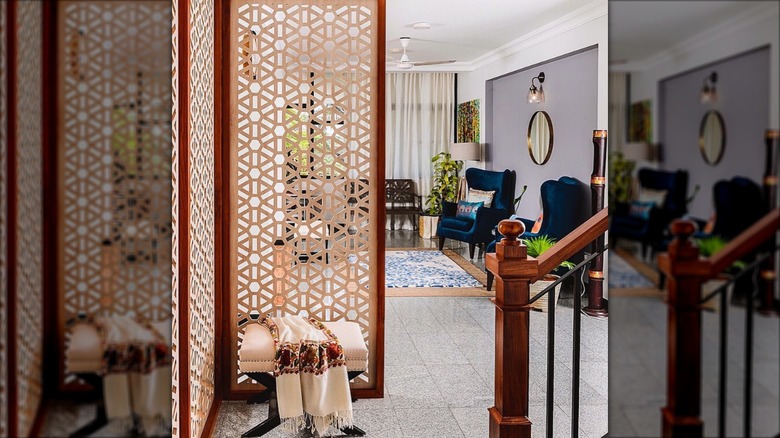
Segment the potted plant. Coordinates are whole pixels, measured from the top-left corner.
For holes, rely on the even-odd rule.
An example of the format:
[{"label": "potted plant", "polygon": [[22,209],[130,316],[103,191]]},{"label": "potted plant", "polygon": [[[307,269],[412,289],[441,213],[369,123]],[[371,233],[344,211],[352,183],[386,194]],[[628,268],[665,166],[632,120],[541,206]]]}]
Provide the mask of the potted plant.
[{"label": "potted plant", "polygon": [[[725,247],[728,242],[720,236],[713,235],[693,240],[699,248],[700,255],[704,257],[710,257],[714,255]],[[726,277],[722,276],[712,279],[702,284],[702,298],[706,297],[729,281]],[[705,309],[717,312],[720,307],[720,296],[715,296],[705,302],[701,305]],[[727,303],[730,303],[734,292],[734,284],[732,283],[726,289],[727,299]],[[746,265],[743,261],[738,261],[731,265],[730,269],[743,269]]]},{"label": "potted plant", "polygon": [[615,152],[610,155],[609,160],[608,175],[609,179],[608,198],[609,206],[611,211],[618,203],[627,203],[631,201],[632,183],[633,180],[632,175],[635,165],[634,161],[626,160],[621,152]]},{"label": "potted plant", "polygon": [[436,237],[436,232],[443,207],[443,201],[456,202],[458,187],[458,174],[462,167],[462,163],[451,159],[451,155],[445,151],[435,155],[432,159],[434,173],[433,176],[433,186],[426,201],[426,208],[420,216],[419,225],[419,232],[421,237],[426,238],[432,238]]},{"label": "potted plant", "polygon": [[[555,239],[546,235],[540,235],[524,240],[524,243],[527,248],[527,254],[532,257],[537,258],[555,245]],[[530,298],[539,293],[559,278],[560,276],[550,273],[530,285]],[[531,305],[533,309],[545,312],[548,310],[548,296],[553,293],[556,305],[559,296],[561,284],[558,284],[554,289],[541,297]],[[575,267],[574,263],[567,261],[563,261],[559,266],[567,269],[571,269]]]}]

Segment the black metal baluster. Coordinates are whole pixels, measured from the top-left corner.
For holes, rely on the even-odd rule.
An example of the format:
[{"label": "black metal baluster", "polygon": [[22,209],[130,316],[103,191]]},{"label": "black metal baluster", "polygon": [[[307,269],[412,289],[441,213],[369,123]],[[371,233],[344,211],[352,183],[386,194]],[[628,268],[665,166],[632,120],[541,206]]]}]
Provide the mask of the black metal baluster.
[{"label": "black metal baluster", "polygon": [[727,289],[720,291],[720,319],[719,342],[720,346],[719,355],[719,387],[718,410],[718,437],[724,438],[726,429],[726,405],[727,383],[727,336],[728,332],[727,328],[728,296]]},{"label": "black metal baluster", "polygon": [[573,325],[573,348],[572,385],[572,415],[571,432],[572,438],[577,438],[579,434],[579,407],[580,373],[580,351],[581,329],[581,311],[582,313],[581,303],[582,295],[585,291],[584,275],[586,271],[585,266],[581,270],[580,281],[582,288],[582,292],[578,292],[576,284],[574,288]]},{"label": "black metal baluster", "polygon": [[751,438],[752,414],[752,377],[753,371],[752,367],[753,343],[753,322],[754,300],[758,290],[758,275],[759,267],[758,265],[753,268],[752,281],[753,288],[748,295],[745,323],[746,325],[745,356],[745,375],[744,398],[744,438]]},{"label": "black metal baluster", "polygon": [[548,333],[547,366],[547,386],[546,409],[546,437],[553,438],[554,404],[554,372],[555,340],[555,310],[554,288],[548,291]]}]

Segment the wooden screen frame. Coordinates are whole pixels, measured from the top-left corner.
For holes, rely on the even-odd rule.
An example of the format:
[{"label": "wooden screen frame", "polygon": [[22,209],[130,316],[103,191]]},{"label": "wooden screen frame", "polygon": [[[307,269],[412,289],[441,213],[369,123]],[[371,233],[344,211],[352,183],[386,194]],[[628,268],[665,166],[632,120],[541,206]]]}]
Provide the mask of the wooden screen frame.
[{"label": "wooden screen frame", "polygon": [[[231,308],[223,302],[230,289],[230,277],[222,274],[228,265],[227,261],[231,254],[230,239],[231,185],[225,177],[231,174],[230,145],[230,117],[221,117],[221,113],[230,107],[230,78],[223,74],[230,71],[231,58],[222,54],[230,54],[230,43],[232,8],[232,0],[215,0],[221,18],[215,19],[216,31],[215,52],[219,72],[215,71],[216,140],[215,153],[219,154],[215,161],[215,247],[218,251],[215,255],[215,269],[217,273],[216,292],[218,314],[216,320],[220,322],[216,330],[216,338],[221,344],[217,349],[221,353],[221,359],[216,361],[215,368],[221,378],[216,381],[216,393],[226,400],[245,400],[258,392],[254,390],[231,390],[234,376],[228,371],[232,358],[232,339],[226,343],[222,337],[224,321],[232,321]],[[377,69],[376,116],[373,122],[376,126],[375,149],[371,151],[375,156],[375,184],[372,190],[376,200],[369,215],[371,222],[384,224],[385,213],[384,194],[385,170],[385,93],[386,0],[376,0],[377,48],[374,58]],[[384,398],[384,348],[385,292],[385,263],[376,263],[376,281],[372,285],[376,290],[377,297],[376,306],[376,372],[374,388],[356,389],[351,392],[358,398]],[[384,261],[385,253],[385,235],[383,226],[376,234],[376,252],[374,256]]]}]

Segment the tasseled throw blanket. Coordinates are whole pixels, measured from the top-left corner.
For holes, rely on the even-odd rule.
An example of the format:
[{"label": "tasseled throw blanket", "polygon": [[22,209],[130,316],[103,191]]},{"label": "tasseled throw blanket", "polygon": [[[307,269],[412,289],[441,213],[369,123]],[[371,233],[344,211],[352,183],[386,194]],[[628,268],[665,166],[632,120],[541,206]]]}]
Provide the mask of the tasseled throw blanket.
[{"label": "tasseled throw blanket", "polygon": [[353,423],[352,408],[347,369],[342,347],[335,335],[319,321],[298,316],[278,317],[267,317],[260,323],[269,329],[274,339],[276,350],[274,369],[279,412],[283,430],[292,434],[306,427],[321,436],[332,426],[338,428],[351,427]]},{"label": "tasseled throw blanket", "polygon": [[93,322],[98,329],[104,349],[102,368],[104,383],[104,398],[108,419],[126,421],[130,426],[134,415],[140,418],[147,433],[156,425],[170,423],[171,416],[170,399],[171,375],[171,359],[169,335],[171,326],[170,320],[157,323],[140,322],[128,316],[96,317]]}]

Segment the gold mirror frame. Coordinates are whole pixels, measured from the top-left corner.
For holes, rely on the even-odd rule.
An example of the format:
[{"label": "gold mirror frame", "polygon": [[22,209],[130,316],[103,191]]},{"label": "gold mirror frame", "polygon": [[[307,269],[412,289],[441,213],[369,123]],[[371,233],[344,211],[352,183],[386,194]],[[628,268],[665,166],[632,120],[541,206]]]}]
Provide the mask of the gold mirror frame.
[{"label": "gold mirror frame", "polygon": [[[705,163],[711,166],[717,165],[721,160],[724,154],[726,145],[726,132],[725,123],[721,113],[716,110],[710,110],[705,113],[700,123],[699,140],[699,148]],[[714,161],[710,161],[705,148],[705,128],[707,127],[707,123],[711,115],[714,115],[721,128],[721,134],[720,149],[717,156]]]},{"label": "gold mirror frame", "polygon": [[[529,122],[527,134],[527,141],[528,151],[532,161],[538,165],[543,165],[547,163],[552,153],[554,141],[554,131],[552,122],[549,114],[545,111],[536,111],[532,116]],[[533,154],[533,147],[531,138],[533,126],[537,116],[541,114],[545,117],[549,131],[549,141],[546,154],[540,163]]]}]

